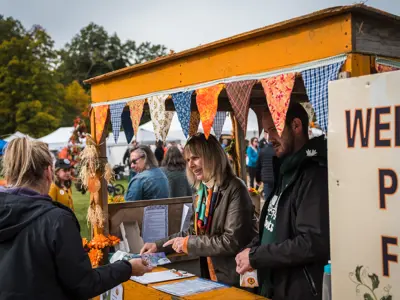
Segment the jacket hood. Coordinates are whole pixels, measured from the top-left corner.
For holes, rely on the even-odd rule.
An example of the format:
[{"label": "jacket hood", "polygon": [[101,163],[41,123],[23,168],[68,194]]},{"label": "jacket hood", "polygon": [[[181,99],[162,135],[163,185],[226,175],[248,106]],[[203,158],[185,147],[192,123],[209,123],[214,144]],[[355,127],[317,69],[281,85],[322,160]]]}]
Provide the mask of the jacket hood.
[{"label": "jacket hood", "polygon": [[24,188],[6,188],[0,187],[0,243],[12,239],[22,230],[26,227],[33,221],[50,210],[57,208],[49,196],[40,194],[32,190]]}]

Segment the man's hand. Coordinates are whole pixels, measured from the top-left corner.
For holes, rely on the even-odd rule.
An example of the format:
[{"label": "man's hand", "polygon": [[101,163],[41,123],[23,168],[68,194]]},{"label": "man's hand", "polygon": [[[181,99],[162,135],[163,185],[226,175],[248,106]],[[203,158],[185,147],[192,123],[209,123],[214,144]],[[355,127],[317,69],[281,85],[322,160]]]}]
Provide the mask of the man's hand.
[{"label": "man's hand", "polygon": [[179,237],[175,238],[174,238],[166,242],[163,246],[164,247],[171,245],[172,245],[173,250],[177,253],[183,253],[183,247],[185,238]]},{"label": "man's hand", "polygon": [[248,271],[251,271],[252,269],[251,265],[250,264],[249,256],[250,248],[248,248],[237,254],[235,261],[236,260],[237,265],[236,272],[242,275],[243,274]]},{"label": "man's hand", "polygon": [[145,253],[148,254],[152,253],[156,253],[157,251],[157,247],[155,243],[145,243],[140,252],[140,256],[141,255]]},{"label": "man's hand", "polygon": [[150,272],[152,271],[152,267],[148,266],[146,262],[139,258],[135,259],[133,259],[129,261],[132,267],[132,275],[135,276],[143,276],[145,273]]}]

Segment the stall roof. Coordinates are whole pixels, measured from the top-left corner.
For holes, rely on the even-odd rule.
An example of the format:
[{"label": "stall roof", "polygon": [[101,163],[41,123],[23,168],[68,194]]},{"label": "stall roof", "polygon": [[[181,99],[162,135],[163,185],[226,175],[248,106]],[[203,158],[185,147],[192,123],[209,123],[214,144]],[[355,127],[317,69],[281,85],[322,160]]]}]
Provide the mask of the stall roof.
[{"label": "stall roof", "polygon": [[85,83],[92,84],[144,69],[150,68],[164,64],[168,62],[194,55],[217,48],[235,43],[252,39],[265,35],[270,35],[279,31],[290,30],[302,25],[325,19],[334,17],[339,15],[343,15],[351,13],[355,13],[367,16],[384,19],[390,21],[400,22],[400,17],[378,9],[361,4],[356,4],[354,5],[334,7],[325,9],[309,14],[274,24],[233,36],[177,53],[172,53],[169,55],[152,60],[144,63],[131,66],[102,75],[86,80]]}]

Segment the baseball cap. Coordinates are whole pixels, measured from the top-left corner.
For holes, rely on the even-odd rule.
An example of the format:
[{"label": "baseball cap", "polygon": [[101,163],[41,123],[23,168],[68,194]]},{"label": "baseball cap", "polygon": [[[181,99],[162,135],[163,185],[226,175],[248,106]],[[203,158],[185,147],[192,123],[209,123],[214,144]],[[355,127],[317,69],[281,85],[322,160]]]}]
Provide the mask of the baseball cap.
[{"label": "baseball cap", "polygon": [[55,168],[56,170],[59,169],[68,169],[72,168],[71,163],[68,159],[58,159],[55,164]]}]

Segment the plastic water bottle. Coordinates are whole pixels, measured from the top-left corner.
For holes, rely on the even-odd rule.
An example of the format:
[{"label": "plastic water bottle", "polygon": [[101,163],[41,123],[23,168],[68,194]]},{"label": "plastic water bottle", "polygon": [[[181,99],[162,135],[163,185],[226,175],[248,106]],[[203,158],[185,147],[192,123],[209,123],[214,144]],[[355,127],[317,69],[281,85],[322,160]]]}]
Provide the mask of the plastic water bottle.
[{"label": "plastic water bottle", "polygon": [[331,261],[329,261],[327,265],[324,266],[323,284],[322,293],[322,300],[330,300],[332,299],[331,280]]}]

